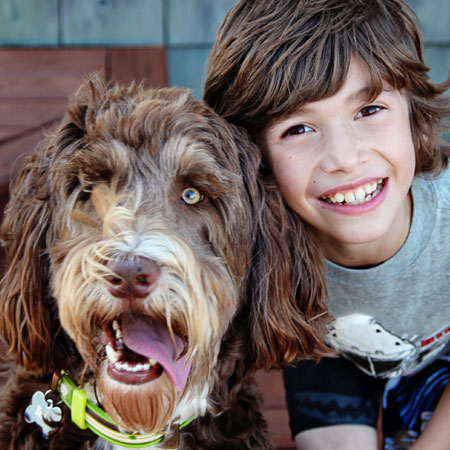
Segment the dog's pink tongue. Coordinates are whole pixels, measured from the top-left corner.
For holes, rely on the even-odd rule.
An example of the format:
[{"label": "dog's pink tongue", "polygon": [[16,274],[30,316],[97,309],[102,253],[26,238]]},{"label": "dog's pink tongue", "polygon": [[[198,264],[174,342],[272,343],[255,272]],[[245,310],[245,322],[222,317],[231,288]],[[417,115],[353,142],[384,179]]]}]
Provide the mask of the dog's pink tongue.
[{"label": "dog's pink tongue", "polygon": [[181,339],[175,335],[176,349],[174,346],[174,342],[167,327],[161,323],[144,319],[144,317],[124,315],[121,319],[123,340],[126,346],[131,350],[139,354],[156,360],[164,369],[172,383],[178,391],[182,390],[186,384],[192,361],[185,356],[181,358],[177,359],[184,347]]}]

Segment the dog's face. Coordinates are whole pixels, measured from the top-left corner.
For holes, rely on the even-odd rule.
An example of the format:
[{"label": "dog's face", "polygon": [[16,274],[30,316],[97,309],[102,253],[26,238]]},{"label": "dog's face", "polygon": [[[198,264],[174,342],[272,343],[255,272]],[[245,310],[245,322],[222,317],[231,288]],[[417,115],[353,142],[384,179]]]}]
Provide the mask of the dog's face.
[{"label": "dog's face", "polygon": [[[256,354],[263,345],[266,354],[286,318],[268,317],[275,311],[296,315],[292,293],[284,293],[291,304],[270,307],[261,300],[263,296],[281,304],[284,300],[269,285],[281,277],[269,275],[283,255],[284,225],[269,214],[264,215],[263,190],[257,180],[259,162],[257,149],[244,136],[183,90],[147,90],[137,87],[107,89],[95,81],[89,81],[79,90],[59,130],[50,135],[28,162],[17,181],[2,230],[9,266],[2,287],[5,317],[1,331],[25,368],[47,370],[72,368],[56,357],[59,338],[51,333],[61,327],[75,345],[84,365],[95,378],[99,397],[106,411],[123,427],[130,430],[151,431],[162,429],[169,420],[204,413],[221,344],[233,319],[245,305],[251,316],[241,325],[265,342],[255,344]],[[261,279],[255,287],[256,299],[248,299],[251,266],[256,265],[252,277]],[[257,236],[263,234],[266,248],[256,248]],[[283,352],[288,353],[299,339],[299,331]],[[268,258],[268,251],[276,252],[278,244],[280,255],[276,258]],[[288,279],[283,286],[295,287],[293,280]],[[278,194],[272,194],[278,205],[282,204]],[[321,308],[310,308],[311,317]],[[281,357],[267,357],[261,359],[275,361]],[[277,234],[279,242],[268,242]]]}]

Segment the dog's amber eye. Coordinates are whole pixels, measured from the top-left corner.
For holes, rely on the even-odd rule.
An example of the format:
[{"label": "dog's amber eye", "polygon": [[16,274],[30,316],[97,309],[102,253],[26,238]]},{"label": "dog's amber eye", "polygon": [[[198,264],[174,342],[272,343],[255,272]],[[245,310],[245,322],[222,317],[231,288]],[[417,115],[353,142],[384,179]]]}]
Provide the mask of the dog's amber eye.
[{"label": "dog's amber eye", "polygon": [[183,190],[182,194],[182,198],[183,202],[189,205],[193,205],[198,203],[203,200],[204,196],[196,189],[192,187],[188,187]]}]

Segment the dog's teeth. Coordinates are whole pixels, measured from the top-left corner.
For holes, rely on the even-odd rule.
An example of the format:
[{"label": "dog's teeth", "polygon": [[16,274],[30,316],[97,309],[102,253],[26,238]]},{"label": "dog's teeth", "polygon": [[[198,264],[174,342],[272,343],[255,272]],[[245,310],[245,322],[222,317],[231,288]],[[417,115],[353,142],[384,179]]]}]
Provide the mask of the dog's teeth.
[{"label": "dog's teeth", "polygon": [[[131,365],[126,362],[120,362],[116,360],[116,361],[113,362],[114,366],[116,369],[130,372],[134,372],[145,371],[150,370],[153,365],[150,361],[143,363],[131,364]],[[112,351],[116,354],[117,354],[113,349]],[[109,351],[111,350],[107,350],[107,352]]]},{"label": "dog's teeth", "polygon": [[121,339],[122,337],[122,332],[119,324],[117,320],[114,320],[112,323],[112,327],[115,333],[116,339]]},{"label": "dog's teeth", "polygon": [[127,363],[125,362],[117,362],[113,365],[118,369],[121,370],[125,370],[129,371],[129,367]]},{"label": "dog's teeth", "polygon": [[110,344],[107,344],[105,348],[107,356],[110,362],[114,364],[115,363],[118,361],[119,357],[119,353],[114,350]]}]

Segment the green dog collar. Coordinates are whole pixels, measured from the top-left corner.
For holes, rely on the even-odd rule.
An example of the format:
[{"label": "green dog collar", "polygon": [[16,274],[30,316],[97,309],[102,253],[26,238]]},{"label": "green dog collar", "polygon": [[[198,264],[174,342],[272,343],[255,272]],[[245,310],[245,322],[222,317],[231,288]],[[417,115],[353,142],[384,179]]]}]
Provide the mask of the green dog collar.
[{"label": "green dog collar", "polygon": [[158,444],[162,444],[162,448],[178,448],[179,430],[191,423],[193,418],[190,419],[180,424],[175,424],[167,431],[147,434],[131,433],[122,432],[110,416],[100,407],[88,399],[85,390],[75,384],[66,374],[62,374],[59,378],[57,384],[57,391],[64,403],[68,406],[71,411],[71,420],[81,429],[89,429],[97,435],[108,442],[128,448],[142,448]]}]

